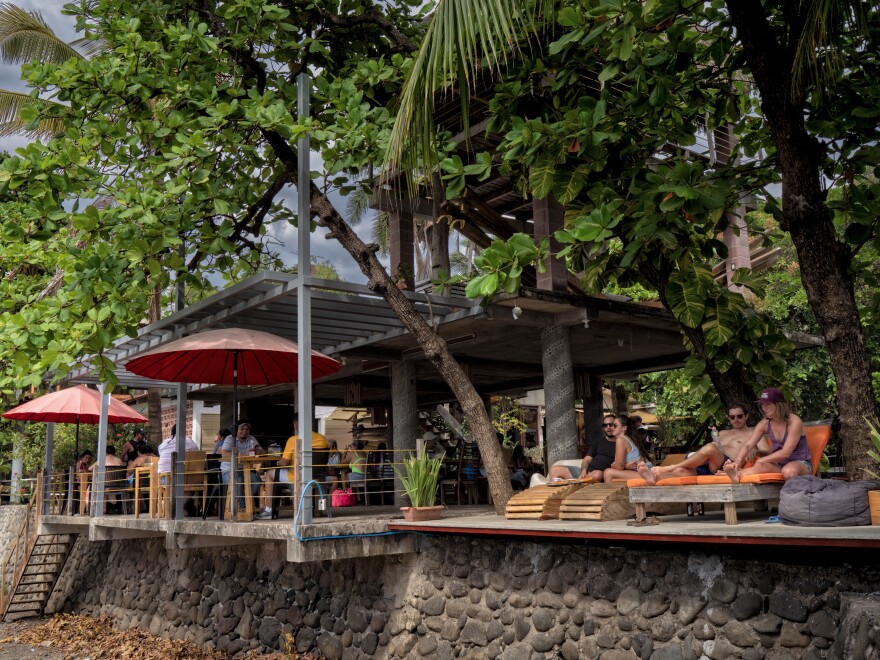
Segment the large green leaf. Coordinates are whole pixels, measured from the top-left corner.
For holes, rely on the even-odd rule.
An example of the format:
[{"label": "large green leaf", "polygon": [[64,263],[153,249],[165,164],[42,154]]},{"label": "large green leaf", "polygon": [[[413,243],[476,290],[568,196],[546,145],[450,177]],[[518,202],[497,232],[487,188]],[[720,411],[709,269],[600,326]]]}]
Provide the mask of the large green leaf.
[{"label": "large green leaf", "polygon": [[549,157],[540,159],[531,169],[529,175],[529,186],[531,191],[535,198],[540,199],[546,198],[552,190],[556,171],[556,164]]},{"label": "large green leaf", "polygon": [[702,322],[706,308],[706,297],[703,289],[692,280],[680,278],[671,279],[666,288],[666,295],[671,311],[680,322],[689,327],[696,327]]}]

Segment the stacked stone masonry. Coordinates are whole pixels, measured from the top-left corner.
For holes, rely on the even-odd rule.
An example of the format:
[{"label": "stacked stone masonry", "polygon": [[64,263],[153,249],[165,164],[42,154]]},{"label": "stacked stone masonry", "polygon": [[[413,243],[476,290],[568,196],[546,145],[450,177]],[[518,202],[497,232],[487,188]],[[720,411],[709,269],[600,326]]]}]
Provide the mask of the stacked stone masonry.
[{"label": "stacked stone masonry", "polygon": [[50,610],[112,615],[122,629],[138,626],[165,637],[190,639],[234,653],[254,648],[280,649],[283,638],[292,639],[298,652],[315,651],[328,658],[501,658],[507,660],[599,658],[603,660],[703,658],[877,658],[880,647],[880,601],[870,594],[880,590],[880,571],[876,565],[819,565],[790,564],[685,551],[677,552],[475,540],[453,537],[423,537],[419,554],[310,564],[285,563],[283,546],[268,545],[206,550],[166,551],[161,540],[94,542],[79,540],[50,605]]}]

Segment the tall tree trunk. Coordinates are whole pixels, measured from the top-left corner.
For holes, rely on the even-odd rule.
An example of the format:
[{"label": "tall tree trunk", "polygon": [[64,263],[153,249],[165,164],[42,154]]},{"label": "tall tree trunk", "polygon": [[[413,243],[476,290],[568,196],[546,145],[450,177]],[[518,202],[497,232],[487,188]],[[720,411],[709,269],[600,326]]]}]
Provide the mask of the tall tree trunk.
[{"label": "tall tree trunk", "polygon": [[[747,64],[760,91],[762,110],[767,120],[777,152],[776,156],[782,173],[782,229],[790,233],[799,259],[801,279],[810,305],[824,337],[836,383],[843,456],[850,478],[862,478],[864,468],[872,464],[866,452],[873,447],[864,418],[876,419],[877,411],[871,378],[871,366],[858,311],[849,266],[853,256],[849,247],[839,240],[830,217],[822,184],[822,148],[806,131],[804,93],[792,89],[790,76],[793,66],[794,48],[801,36],[802,25],[794,24],[787,33],[770,27],[765,7],[757,0],[727,2],[731,18],[743,47]],[[782,34],[787,34],[788,43],[781,44],[775,39]]]},{"label": "tall tree trunk", "polygon": [[335,238],[351,254],[368,280],[367,287],[382,296],[414,337],[428,359],[438,370],[453,392],[470,424],[484,463],[496,511],[499,515],[503,514],[507,502],[513,495],[506,464],[503,459],[500,445],[483,401],[462,369],[452,355],[443,339],[433,331],[404,295],[394,284],[387,272],[375,256],[378,246],[364,244],[351,229],[318,187],[312,184],[311,191],[312,210],[331,231],[326,238]]},{"label": "tall tree trunk", "polygon": [[[444,340],[433,331],[391,279],[376,257],[378,245],[365,245],[348,225],[327,197],[312,183],[310,193],[312,211],[330,231],[326,238],[335,238],[352,256],[368,280],[367,287],[382,296],[416,340],[428,359],[438,370],[449,386],[469,420],[483,460],[496,511],[501,514],[513,493],[506,464],[503,459],[495,431],[482,400],[459,364],[455,361]],[[266,77],[264,65],[250,51],[227,44],[229,55],[242,67],[243,75],[241,84],[245,91],[250,87],[262,91]],[[291,144],[275,130],[261,127],[260,131],[285,169],[289,182],[296,182],[298,171],[297,155]],[[202,1],[199,10],[217,35],[226,38],[230,37],[230,32],[208,5]]]}]

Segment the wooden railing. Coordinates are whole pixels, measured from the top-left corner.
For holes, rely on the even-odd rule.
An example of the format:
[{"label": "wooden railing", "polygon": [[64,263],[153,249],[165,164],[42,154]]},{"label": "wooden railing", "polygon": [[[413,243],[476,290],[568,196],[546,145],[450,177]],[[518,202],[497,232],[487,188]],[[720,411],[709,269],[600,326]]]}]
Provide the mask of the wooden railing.
[{"label": "wooden railing", "polygon": [[43,475],[39,473],[33,495],[28,503],[24,521],[15,539],[0,566],[0,613],[5,614],[8,602],[11,598],[27,564],[28,559],[36,541],[42,497]]}]

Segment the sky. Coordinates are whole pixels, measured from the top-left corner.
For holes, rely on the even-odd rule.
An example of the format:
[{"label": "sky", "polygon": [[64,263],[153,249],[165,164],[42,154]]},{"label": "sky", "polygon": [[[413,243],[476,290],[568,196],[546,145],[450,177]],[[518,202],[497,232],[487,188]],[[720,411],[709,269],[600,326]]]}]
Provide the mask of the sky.
[{"label": "sky", "polygon": [[[351,282],[364,283],[366,279],[352,258],[336,240],[325,240],[326,230],[320,228],[312,234],[311,251],[313,257],[334,265],[342,279]],[[62,9],[68,0],[13,0],[14,4],[28,11],[39,11],[46,22],[58,36],[66,41],[71,41],[77,38],[74,29],[74,18],[62,13]],[[296,264],[297,242],[297,229],[286,223],[277,223],[268,230],[281,245],[281,247],[274,246],[283,255],[285,262],[291,265]],[[28,87],[21,81],[21,66],[0,63],[0,88],[26,92]],[[13,154],[16,148],[27,145],[28,139],[20,137],[0,137],[0,149]],[[284,201],[290,208],[296,210],[296,188],[288,187],[280,193]],[[369,216],[355,229],[365,242],[369,242],[370,222]],[[330,198],[339,212],[345,216],[345,199],[331,193]],[[387,260],[383,260],[383,264],[387,267]],[[315,164],[312,169],[318,169]]]}]

